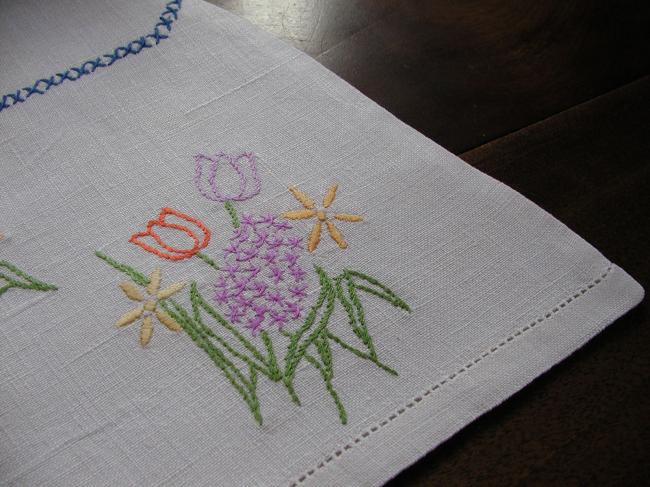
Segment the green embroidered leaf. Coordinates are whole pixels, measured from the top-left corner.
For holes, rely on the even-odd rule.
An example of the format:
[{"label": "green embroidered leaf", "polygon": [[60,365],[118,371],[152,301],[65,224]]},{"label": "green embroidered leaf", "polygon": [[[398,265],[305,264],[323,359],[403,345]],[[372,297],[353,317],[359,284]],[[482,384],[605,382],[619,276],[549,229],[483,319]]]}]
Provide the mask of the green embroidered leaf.
[{"label": "green embroidered leaf", "polygon": [[361,340],[367,348],[369,353],[373,360],[377,360],[377,355],[374,346],[374,344],[366,324],[365,315],[365,311],[356,291],[356,286],[350,274],[347,271],[344,273],[347,285],[347,289],[350,300],[356,311],[356,316],[359,326],[354,331],[355,333]]},{"label": "green embroidered leaf", "polygon": [[129,266],[118,262],[99,251],[95,251],[95,255],[117,270],[124,273],[130,277],[135,283],[141,286],[146,286],[150,283],[150,279],[148,277]]},{"label": "green embroidered leaf", "polygon": [[[365,312],[358,291],[372,294],[406,311],[411,309],[394,292],[375,279],[362,273],[347,270],[335,279],[331,279],[322,268],[316,267],[320,282],[320,294],[301,325],[294,332],[280,331],[289,341],[284,358],[283,370],[279,367],[272,338],[265,329],[259,335],[264,346],[262,351],[235,326],[229,322],[201,295],[195,282],[191,284],[189,291],[190,305],[186,308],[173,299],[162,297],[157,303],[173,322],[182,328],[198,347],[204,351],[245,402],[257,423],[263,424],[257,390],[260,373],[275,382],[282,382],[294,403],[301,405],[293,385],[298,364],[304,359],[318,370],[325,384],[326,389],[334,401],[342,424],[347,424],[347,412],[333,385],[334,371],[331,341],[362,359],[370,361],[389,373],[397,375],[395,371],[379,361],[366,322]],[[367,352],[345,341],[331,332],[327,326],[338,301],[343,307],[352,330],[366,348]],[[14,287],[44,286],[48,288],[56,289],[23,273],[4,261],[0,261],[12,274],[0,273],[0,277]],[[138,285],[147,286],[151,283],[150,278],[131,267],[117,262],[101,252],[96,252],[97,256],[117,270],[126,274]],[[0,295],[6,290],[6,286],[0,289]]]},{"label": "green embroidered leaf", "polygon": [[395,370],[379,361],[377,357],[374,357],[369,354],[362,351],[356,348],[330,332],[328,332],[327,337],[331,340],[336,343],[344,349],[349,351],[360,358],[370,361],[374,363],[379,367],[392,375],[398,376],[398,374]]},{"label": "green embroidered leaf", "polygon": [[[241,333],[236,327],[231,324],[202,297],[195,282],[190,286],[190,295],[195,323],[199,326],[199,331],[208,337],[217,341],[234,356],[244,361],[269,377],[273,375],[270,370],[270,362],[276,362],[275,357],[264,357],[257,347]],[[239,352],[230,342],[204,323],[201,311],[205,312],[214,322],[227,332],[227,336],[231,336],[236,342],[245,349]],[[250,352],[249,356],[246,351]]]},{"label": "green embroidered leaf", "polygon": [[348,300],[345,294],[342,284],[343,279],[347,276],[345,273],[335,278],[335,288],[337,299],[341,302],[348,317],[348,321],[354,333],[360,338],[362,333],[361,328],[357,325],[357,321],[352,303]]},{"label": "green embroidered leaf", "polygon": [[216,270],[218,271],[220,269],[217,263],[211,258],[205,254],[201,252],[197,252],[195,255],[200,258],[205,262]]},{"label": "green embroidered leaf", "polygon": [[249,363],[248,368],[249,377],[245,376],[243,372],[226,356],[226,352],[213,342],[208,339],[203,331],[205,325],[196,322],[182,306],[172,299],[159,303],[181,326],[188,335],[200,348],[204,350],[213,362],[222,372],[227,379],[244,400],[257,423],[261,425],[263,421],[256,392],[257,382],[257,373],[254,366]]},{"label": "green embroidered leaf", "polygon": [[325,382],[327,391],[328,391],[334,401],[342,424],[347,424],[347,413],[344,406],[332,384],[332,380],[334,375],[331,351],[326,331],[323,329],[316,339],[315,344],[322,362],[321,373]]},{"label": "green embroidered leaf", "polygon": [[402,309],[408,312],[411,312],[410,307],[389,288],[376,279],[360,272],[350,270],[346,270],[345,273],[351,277],[357,278],[366,284],[362,284],[354,280],[354,287],[367,293],[372,294],[385,300],[394,306]]},{"label": "green embroidered leaf", "polygon": [[[359,286],[354,280],[354,276],[360,277],[379,287],[382,299],[388,299],[391,304],[395,304],[399,298],[389,289],[372,278],[353,271],[346,270],[335,279],[335,288],[336,296],[346,312],[350,326],[355,334],[361,341],[367,350],[366,352],[345,341],[328,330],[327,338],[360,358],[371,361],[384,370],[393,375],[398,375],[396,371],[380,361],[375,350],[374,344],[366,323],[365,311],[357,290],[371,289],[364,285]],[[401,303],[397,302],[398,307],[402,308]]]},{"label": "green embroidered leaf", "polygon": [[[320,293],[316,303],[311,309],[307,316],[303,325],[295,332],[291,336],[291,340],[285,358],[285,383],[292,381],[297,365],[304,355],[305,351],[314,341],[320,332],[327,324],[334,309],[334,291],[331,281],[323,269],[315,267],[320,277],[321,287]],[[304,334],[311,329],[316,319],[318,313],[321,309],[326,300],[327,305],[315,330],[310,333],[302,342],[300,341]]]},{"label": "green embroidered leaf", "polygon": [[58,290],[57,286],[45,283],[33,277],[22,271],[12,264],[4,260],[0,260],[0,296],[10,289],[15,288],[43,291],[49,291]]}]

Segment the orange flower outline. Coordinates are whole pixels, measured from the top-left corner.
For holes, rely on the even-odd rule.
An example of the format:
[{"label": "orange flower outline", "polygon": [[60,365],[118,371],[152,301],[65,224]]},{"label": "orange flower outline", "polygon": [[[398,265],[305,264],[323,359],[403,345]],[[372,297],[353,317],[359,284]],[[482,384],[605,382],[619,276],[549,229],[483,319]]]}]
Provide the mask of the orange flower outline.
[{"label": "orange flower outline", "polygon": [[[162,258],[175,261],[190,258],[208,245],[211,237],[211,232],[201,221],[188,215],[168,207],[161,209],[157,220],[149,220],[145,231],[135,233],[130,237],[129,242],[139,246],[145,250]],[[166,244],[154,229],[156,227],[169,228],[181,231],[191,238],[195,242],[191,249],[180,249]],[[194,224],[203,232],[203,238],[201,242],[198,236],[186,226],[175,223],[166,223],[165,218],[169,215],[173,215],[181,219]],[[151,237],[167,252],[163,252],[139,239],[143,237]]]}]

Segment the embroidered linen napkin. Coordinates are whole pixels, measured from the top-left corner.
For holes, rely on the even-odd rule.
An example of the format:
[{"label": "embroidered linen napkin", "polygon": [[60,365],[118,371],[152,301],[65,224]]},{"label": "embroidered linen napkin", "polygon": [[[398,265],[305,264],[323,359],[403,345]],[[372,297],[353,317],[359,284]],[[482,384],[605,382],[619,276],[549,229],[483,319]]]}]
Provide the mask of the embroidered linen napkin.
[{"label": "embroidered linen napkin", "polygon": [[56,2],[32,1],[3,4],[0,24],[0,170],[0,483],[10,485],[379,485],[576,349],[642,299],[643,290],[631,277],[557,220],[506,186],[477,171],[398,120],[311,59],[226,12],[198,0]]}]

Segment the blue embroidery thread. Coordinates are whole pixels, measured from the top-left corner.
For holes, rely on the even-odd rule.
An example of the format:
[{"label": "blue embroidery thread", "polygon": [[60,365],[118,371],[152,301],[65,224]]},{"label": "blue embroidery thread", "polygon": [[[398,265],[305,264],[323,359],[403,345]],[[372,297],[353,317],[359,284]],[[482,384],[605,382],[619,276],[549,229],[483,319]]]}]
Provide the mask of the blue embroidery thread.
[{"label": "blue embroidery thread", "polygon": [[32,85],[2,96],[2,101],[0,105],[0,111],[27,100],[31,96],[35,94],[45,94],[51,87],[60,85],[66,80],[74,81],[85,75],[91,74],[99,68],[111,66],[114,62],[131,54],[137,54],[143,50],[159,44],[161,40],[166,39],[171,31],[173,22],[178,19],[178,14],[181,8],[182,0],[172,0],[166,4],[164,9],[154,27],[152,33],[140,37],[130,42],[125,46],[119,46],[109,53],[84,62],[78,67],[72,67],[60,73],[38,80]]}]

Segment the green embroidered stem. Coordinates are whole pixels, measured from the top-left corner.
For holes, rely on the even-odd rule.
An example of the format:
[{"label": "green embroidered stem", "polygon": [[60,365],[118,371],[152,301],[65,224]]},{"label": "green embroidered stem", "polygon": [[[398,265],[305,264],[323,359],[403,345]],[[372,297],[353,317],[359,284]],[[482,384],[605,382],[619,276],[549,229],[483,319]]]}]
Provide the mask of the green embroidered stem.
[{"label": "green embroidered stem", "polygon": [[239,369],[234,364],[232,361],[228,360],[221,350],[202,336],[200,324],[195,322],[183,308],[173,299],[167,300],[173,305],[176,311],[176,316],[178,316],[187,323],[199,334],[201,339],[202,339],[218,352],[219,356],[223,362],[237,377],[242,383],[248,387],[250,386],[248,380]]},{"label": "green embroidered stem", "polygon": [[204,334],[204,339],[208,337],[215,340],[229,352],[233,356],[247,363],[248,366],[258,370],[262,373],[270,378],[272,377],[271,371],[264,365],[258,363],[249,357],[241,353],[235,349],[223,338],[215,333],[208,327],[204,324],[200,317],[197,320],[195,317],[195,323],[199,326],[198,331]]},{"label": "green embroidered stem", "polygon": [[327,341],[326,331],[323,329],[316,338],[315,343],[317,349],[323,365],[321,372],[326,384],[326,388],[330,394],[334,401],[342,424],[347,424],[347,413],[338,395],[333,386],[332,381],[334,375],[331,352],[328,339]]},{"label": "green embroidered stem", "polygon": [[256,422],[261,425],[263,421],[260,409],[259,401],[256,394],[257,376],[254,366],[249,364],[249,371],[250,377],[246,378],[236,366],[231,361],[227,359],[222,351],[208,340],[204,338],[198,327],[180,305],[172,300],[168,300],[172,303],[176,311],[171,310],[165,301],[161,303],[162,307],[180,324],[183,329],[198,346],[203,349],[228,380],[242,397],[248,406]]},{"label": "green embroidered stem", "polygon": [[279,368],[276,357],[274,351],[273,344],[266,330],[263,330],[260,335],[265,346],[267,351],[267,361],[269,373],[269,377],[271,380],[278,381],[282,378],[282,373]]},{"label": "green embroidered stem", "polygon": [[304,356],[309,346],[313,344],[319,335],[325,328],[334,309],[334,297],[331,289],[327,289],[327,305],[323,314],[316,328],[302,343],[297,349],[291,358],[287,363],[284,374],[284,382],[289,392],[293,391],[293,387],[292,383],[295,375],[297,365]]},{"label": "green embroidered stem", "polygon": [[289,395],[291,399],[297,406],[301,406],[301,402],[297,394],[296,393],[292,382],[290,381],[283,380],[283,383],[288,392]]},{"label": "green embroidered stem", "polygon": [[[317,303],[313,306],[305,320],[304,324],[292,335],[285,359],[285,363],[284,380],[287,385],[291,383],[295,374],[296,367],[306,350],[313,342],[320,331],[326,326],[333,311],[334,305],[334,299],[331,281],[324,271],[321,267],[316,267],[321,283],[321,291]],[[303,343],[298,346],[300,340],[304,334],[310,329],[314,322],[317,314],[326,299],[327,301],[327,306],[315,331],[311,333]]]},{"label": "green embroidered stem", "polygon": [[349,274],[346,274],[348,292],[350,299],[356,310],[356,315],[359,325],[359,326],[355,332],[366,346],[368,348],[369,352],[373,359],[377,359],[377,356],[372,339],[368,330],[365,318],[365,312],[362,304],[355,289],[355,285]]},{"label": "green embroidered stem", "polygon": [[291,338],[285,357],[285,369],[287,369],[294,358],[298,345],[298,343],[303,334],[312,326],[318,313],[328,295],[328,291],[322,284],[319,296],[315,304],[311,307],[310,311],[307,315],[303,324],[300,328],[293,333],[289,335]]},{"label": "green embroidered stem", "polygon": [[4,268],[11,272],[18,277],[26,281],[19,280],[7,274],[0,272],[0,279],[4,280],[8,283],[0,288],[0,297],[7,291],[12,288],[28,289],[42,291],[53,291],[58,289],[57,286],[45,283],[33,277],[22,271],[12,264],[4,260],[0,260],[0,268]]},{"label": "green embroidered stem", "polygon": [[[348,320],[351,327],[356,336],[362,341],[368,350],[374,362],[377,356],[372,339],[365,324],[363,308],[353,288],[354,284],[348,274],[344,273],[335,279],[335,285],[337,297],[344,307],[348,316]],[[343,278],[346,278],[348,286],[348,291],[359,314],[359,326],[356,325],[357,321],[355,314],[353,305],[345,297],[341,283]]]},{"label": "green embroidered stem", "polygon": [[195,255],[201,259],[216,270],[219,270],[219,267],[214,260],[205,254],[201,252],[197,252]]},{"label": "green embroidered stem", "polygon": [[137,271],[131,267],[124,264],[118,263],[118,262],[99,251],[95,251],[95,255],[117,270],[126,274],[137,284],[141,286],[146,286],[150,283],[150,279],[146,276]]},{"label": "green embroidered stem", "polygon": [[227,200],[224,204],[225,208],[229,214],[233,227],[237,229],[241,226],[240,225],[239,219],[235,208],[232,202],[233,201]]},{"label": "green embroidered stem", "polygon": [[[319,295],[299,328],[293,332],[279,331],[290,339],[283,360],[283,368],[279,365],[271,334],[266,330],[261,331],[260,338],[264,348],[259,348],[205,300],[199,291],[195,281],[190,285],[189,292],[191,307],[186,308],[169,297],[156,301],[168,316],[164,324],[171,328],[170,322],[184,330],[196,345],[203,350],[243,399],[257,423],[262,425],[262,416],[257,390],[260,373],[275,382],[282,382],[293,402],[300,405],[300,401],[294,388],[294,381],[299,362],[303,359],[316,368],[324,381],[325,387],[335,404],[341,423],[346,424],[348,419],[346,410],[333,384],[334,374],[332,350],[330,341],[360,358],[371,362],[392,375],[397,375],[396,371],[379,361],[367,326],[365,313],[358,290],[378,297],[401,309],[411,311],[407,304],[391,290],[375,279],[359,272],[347,270],[332,280],[321,267],[315,267],[320,283]],[[335,335],[327,328],[337,302],[343,306],[351,329],[367,350],[359,349]],[[146,286],[159,279],[154,272],[150,278],[124,264],[119,263],[99,251],[95,255],[117,270],[129,276],[137,285]],[[0,273],[0,278],[7,280],[11,286],[30,288],[38,284],[45,286],[44,290],[57,288],[37,281],[4,261],[0,261],[0,268],[5,267],[15,274],[17,278]],[[213,260],[204,254],[196,254],[214,268],[219,269]],[[122,290],[129,295],[133,290],[125,289],[122,282]],[[317,356],[309,352],[312,346],[317,350]],[[8,289],[6,285],[0,289],[0,295]],[[234,226],[239,223],[235,213]],[[28,282],[21,282],[16,278],[24,279]],[[232,205],[225,205],[233,210]]]},{"label": "green embroidered stem", "polygon": [[250,381],[251,387],[254,391],[256,389],[258,376],[256,368],[250,365],[249,366]]},{"label": "green embroidered stem", "polygon": [[264,424],[260,409],[259,401],[255,392],[257,377],[255,373],[252,374],[251,379],[244,382],[245,388],[239,384],[234,376],[228,370],[232,365],[223,360],[223,354],[215,347],[210,344],[206,341],[201,339],[197,333],[193,333],[190,329],[185,330],[199,347],[204,350],[222,372],[237,391],[242,397],[248,406],[255,420],[260,425]]}]

